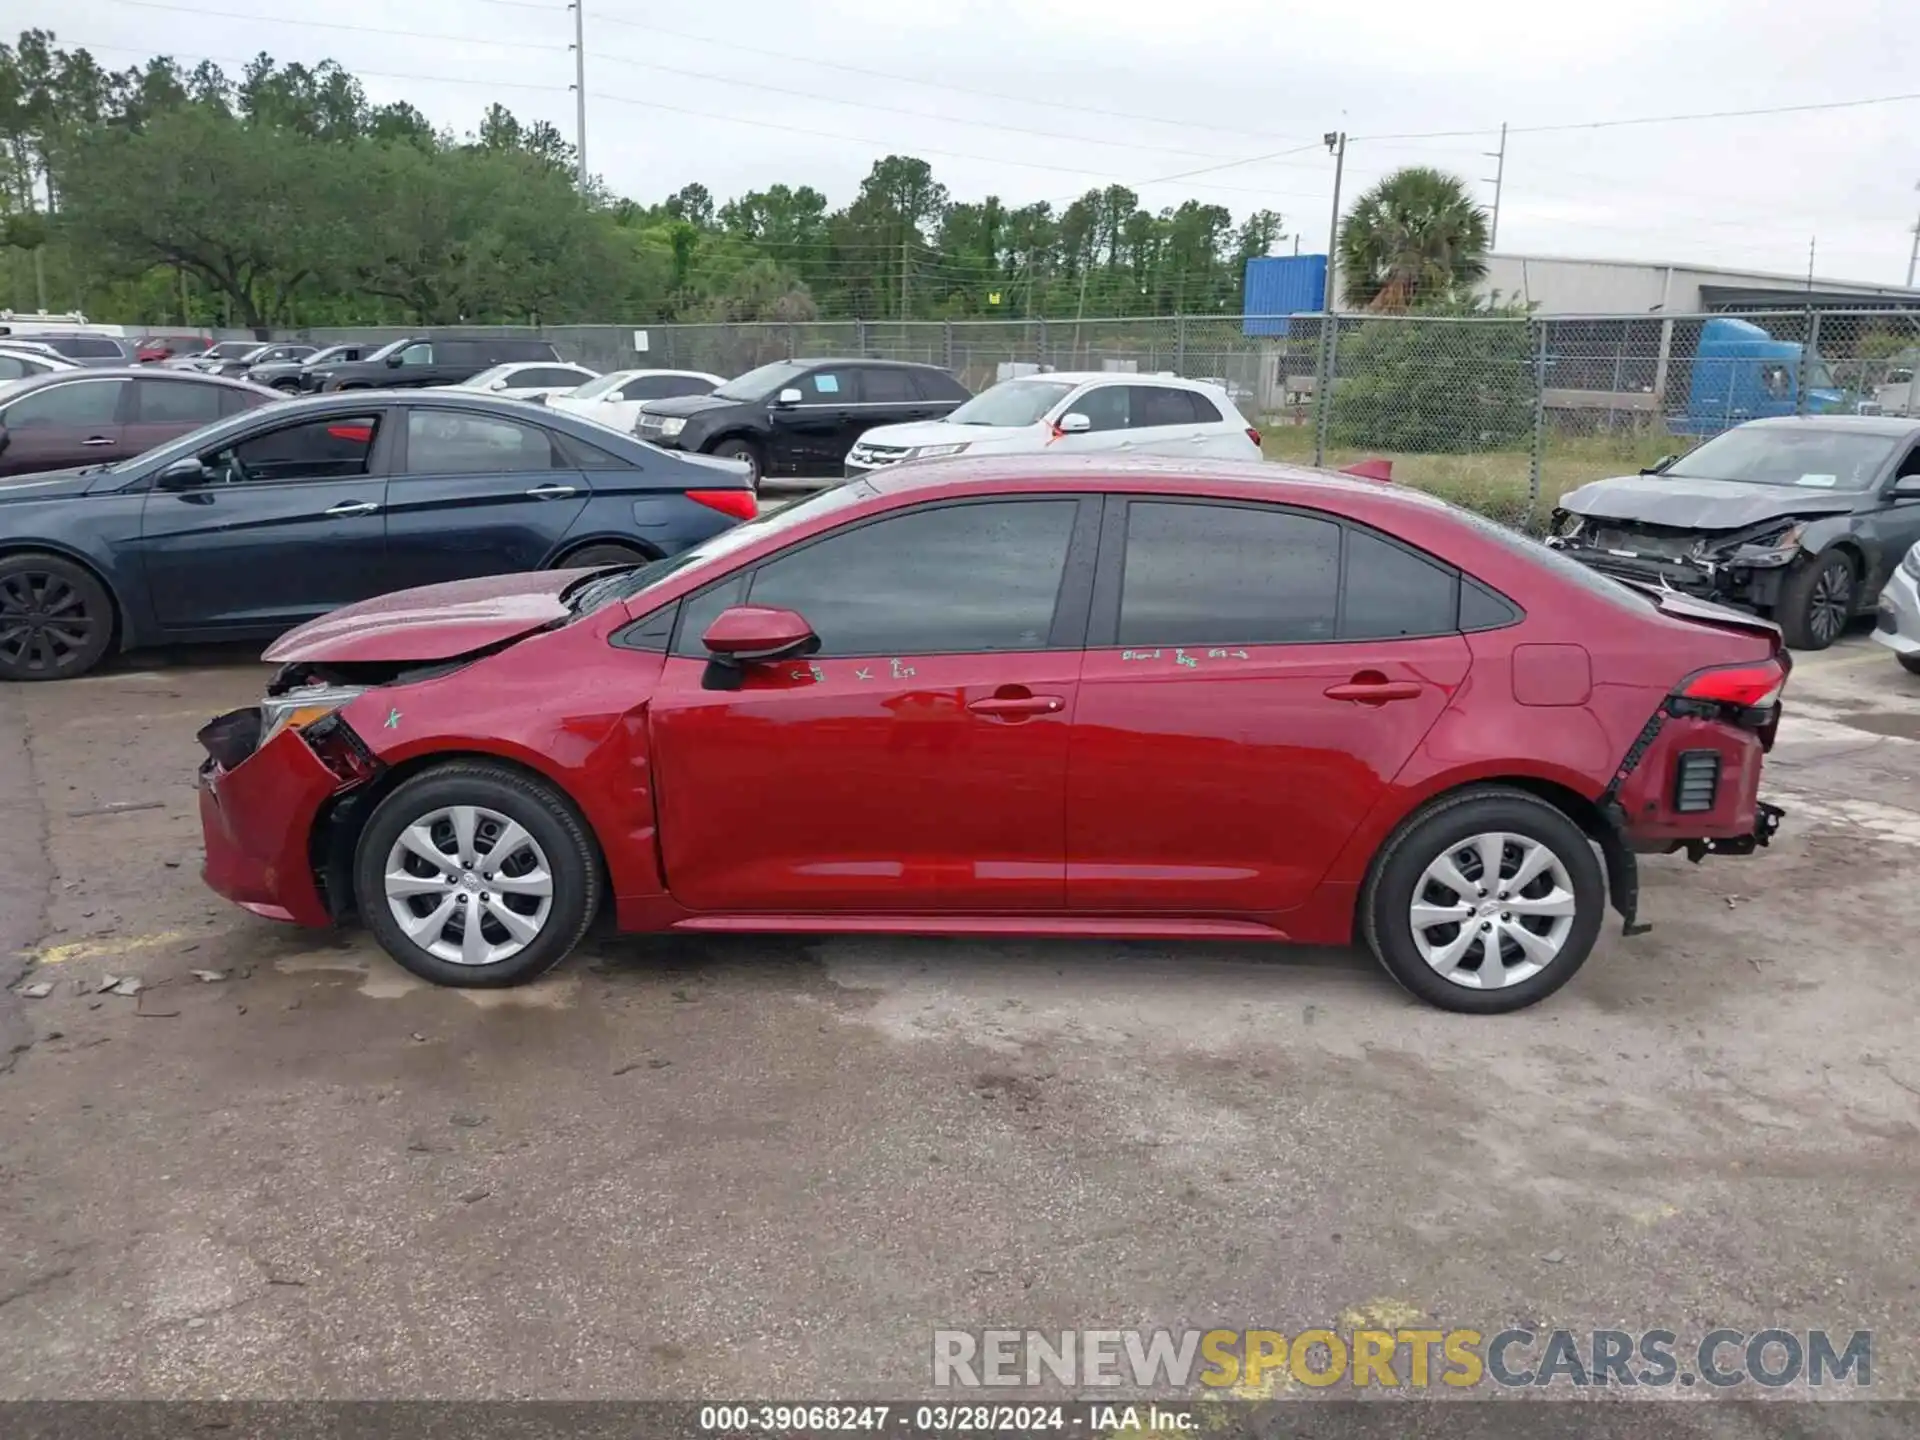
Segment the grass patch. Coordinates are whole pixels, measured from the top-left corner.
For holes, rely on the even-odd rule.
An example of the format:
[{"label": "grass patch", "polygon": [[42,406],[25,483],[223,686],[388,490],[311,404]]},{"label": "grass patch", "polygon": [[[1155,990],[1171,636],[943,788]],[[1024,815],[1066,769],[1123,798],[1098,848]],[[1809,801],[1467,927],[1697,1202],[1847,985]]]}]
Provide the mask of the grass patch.
[{"label": "grass patch", "polygon": [[[1634,435],[1561,437],[1549,434],[1542,464],[1540,501],[1535,505],[1530,498],[1531,451],[1500,451],[1462,454],[1402,454],[1387,451],[1329,447],[1325,467],[1337,469],[1363,459],[1376,458],[1392,460],[1394,481],[1419,488],[1454,503],[1508,523],[1539,530],[1562,494],[1592,480],[1635,471],[1684,446],[1668,434],[1653,432]],[[1273,425],[1263,431],[1262,449],[1267,459],[1302,465],[1312,465],[1314,428],[1310,425]]]}]

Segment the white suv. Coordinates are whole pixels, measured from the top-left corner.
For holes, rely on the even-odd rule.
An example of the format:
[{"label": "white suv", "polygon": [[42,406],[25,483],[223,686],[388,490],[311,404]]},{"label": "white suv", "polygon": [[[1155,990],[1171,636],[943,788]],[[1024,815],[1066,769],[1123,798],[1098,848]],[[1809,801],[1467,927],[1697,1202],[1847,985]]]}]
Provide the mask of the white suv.
[{"label": "white suv", "polygon": [[1005,381],[981,393],[940,420],[885,426],[865,431],[844,462],[849,477],[901,462],[962,454],[1073,453],[1150,454],[1260,460],[1260,438],[1219,385],[1169,376],[1104,373],[1046,373]]}]

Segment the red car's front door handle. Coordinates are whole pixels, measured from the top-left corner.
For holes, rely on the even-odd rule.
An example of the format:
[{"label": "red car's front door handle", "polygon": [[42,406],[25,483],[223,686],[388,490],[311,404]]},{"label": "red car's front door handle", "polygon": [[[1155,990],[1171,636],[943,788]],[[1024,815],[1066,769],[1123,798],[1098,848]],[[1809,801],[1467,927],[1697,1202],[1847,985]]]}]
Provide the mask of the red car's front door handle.
[{"label": "red car's front door handle", "polygon": [[999,716],[1022,716],[1057,713],[1064,709],[1064,701],[1060,696],[1040,695],[994,696],[981,698],[970,703],[968,708],[975,713]]},{"label": "red car's front door handle", "polygon": [[1331,699],[1375,704],[1419,698],[1425,688],[1417,682],[1405,681],[1365,681],[1357,680],[1334,685],[1325,689],[1324,694]]}]

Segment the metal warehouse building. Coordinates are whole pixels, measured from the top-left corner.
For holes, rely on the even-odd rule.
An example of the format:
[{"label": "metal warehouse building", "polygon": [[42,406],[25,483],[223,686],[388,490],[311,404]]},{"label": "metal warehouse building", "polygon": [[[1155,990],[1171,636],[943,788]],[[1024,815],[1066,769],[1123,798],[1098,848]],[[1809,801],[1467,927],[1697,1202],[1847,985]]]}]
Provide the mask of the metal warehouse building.
[{"label": "metal warehouse building", "polygon": [[1479,292],[1501,302],[1528,304],[1538,315],[1697,314],[1727,310],[1856,309],[1920,309],[1920,289],[1895,285],[1844,281],[1684,264],[1502,253],[1489,256],[1487,276]]}]

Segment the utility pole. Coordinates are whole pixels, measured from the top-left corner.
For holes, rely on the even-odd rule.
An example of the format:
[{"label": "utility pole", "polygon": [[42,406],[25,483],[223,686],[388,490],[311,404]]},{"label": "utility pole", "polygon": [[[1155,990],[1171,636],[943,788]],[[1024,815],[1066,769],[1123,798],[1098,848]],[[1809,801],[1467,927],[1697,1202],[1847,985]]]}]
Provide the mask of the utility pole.
[{"label": "utility pole", "polygon": [[1809,258],[1807,276],[1807,289],[1810,294],[1814,288],[1814,276],[1817,247],[1817,236],[1811,236],[1809,244]]},{"label": "utility pole", "polygon": [[1504,177],[1504,162],[1507,145],[1507,123],[1503,122],[1500,131],[1499,149],[1495,152],[1488,152],[1490,158],[1497,158],[1496,173],[1492,180],[1494,188],[1490,222],[1489,251],[1496,250]]},{"label": "utility pole", "polygon": [[1331,314],[1337,306],[1338,245],[1340,226],[1340,202],[1347,137],[1344,131],[1326,133],[1322,138],[1336,160],[1330,223],[1325,308]]},{"label": "utility pole", "polygon": [[587,96],[585,85],[584,0],[572,0],[570,7],[574,13],[574,41],[572,46],[575,56],[575,68],[576,126],[577,184],[584,191],[588,182],[587,155]]},{"label": "utility pole", "polygon": [[911,232],[911,225],[903,219],[903,229],[901,245],[901,277],[899,318],[904,322],[907,318],[909,299],[909,239]]},{"label": "utility pole", "polygon": [[[1920,219],[1916,219],[1913,229],[1914,241],[1911,249],[1906,278],[1906,287],[1911,288],[1915,286],[1916,270],[1920,268]],[[1920,183],[1916,183],[1915,189],[1920,191]]]}]

